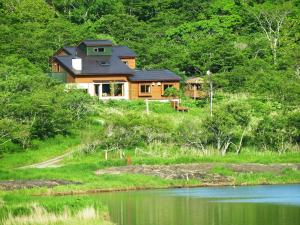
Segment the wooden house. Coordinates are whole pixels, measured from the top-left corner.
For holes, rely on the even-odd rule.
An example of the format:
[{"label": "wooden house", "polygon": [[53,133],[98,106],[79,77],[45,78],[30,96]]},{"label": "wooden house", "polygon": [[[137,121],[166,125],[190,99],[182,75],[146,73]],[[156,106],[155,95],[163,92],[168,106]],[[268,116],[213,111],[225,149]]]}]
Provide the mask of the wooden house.
[{"label": "wooden house", "polygon": [[207,96],[207,94],[204,90],[203,87],[205,83],[204,79],[199,77],[194,77],[187,79],[185,83],[186,84],[185,89],[185,95],[194,99],[198,99],[203,98]]},{"label": "wooden house", "polygon": [[83,89],[92,96],[96,96],[100,99],[158,99],[156,100],[168,99],[164,95],[164,91],[171,86],[179,89],[179,82],[181,78],[172,72],[166,69],[156,70],[140,70],[136,69],[136,54],[126,46],[113,45],[110,40],[86,40],[81,42],[77,46],[67,47],[63,47],[56,52],[51,59],[51,63],[52,71],[49,75],[66,83],[68,87],[74,87]]}]

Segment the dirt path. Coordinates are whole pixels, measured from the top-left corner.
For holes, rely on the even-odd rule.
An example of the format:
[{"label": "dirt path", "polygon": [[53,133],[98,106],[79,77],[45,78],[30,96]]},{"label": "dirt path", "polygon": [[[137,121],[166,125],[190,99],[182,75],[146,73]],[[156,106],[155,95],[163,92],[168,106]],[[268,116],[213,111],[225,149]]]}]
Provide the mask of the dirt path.
[{"label": "dirt path", "polygon": [[70,151],[65,153],[64,154],[48,160],[38,163],[25,166],[19,167],[19,169],[36,168],[48,168],[53,167],[51,168],[58,167],[62,166],[62,164],[60,163],[65,157],[70,156],[73,152],[74,151]]}]

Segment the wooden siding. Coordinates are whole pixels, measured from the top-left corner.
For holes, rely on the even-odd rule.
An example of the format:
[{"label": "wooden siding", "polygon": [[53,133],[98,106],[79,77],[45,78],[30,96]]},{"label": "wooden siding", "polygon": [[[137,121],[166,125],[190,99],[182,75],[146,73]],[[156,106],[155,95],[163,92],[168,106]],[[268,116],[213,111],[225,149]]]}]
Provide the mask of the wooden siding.
[{"label": "wooden siding", "polygon": [[135,58],[121,58],[122,63],[123,62],[127,62],[128,67],[132,69],[135,69],[136,67],[136,62]]},{"label": "wooden siding", "polygon": [[58,55],[57,53],[56,56],[62,56],[69,55],[66,51],[62,49],[59,53],[58,51]]},{"label": "wooden siding", "polygon": [[[152,84],[153,82],[132,82],[129,86],[129,98],[132,99],[144,99],[148,98],[149,99],[155,99],[160,100],[165,99],[169,99],[169,97],[165,97],[161,95],[163,95],[163,84],[172,84],[175,88],[179,89],[179,82],[160,82],[161,84],[159,87],[157,84],[158,82],[154,82],[155,83],[154,87]],[[149,95],[141,95],[140,92],[140,84],[150,84],[151,86],[151,94]]]},{"label": "wooden siding", "polygon": [[69,72],[55,60],[55,62],[54,60],[51,64],[52,70],[52,72],[66,72],[67,74],[67,83],[74,83],[75,81],[75,79],[73,75]]},{"label": "wooden siding", "polygon": [[128,81],[128,80],[127,76],[123,75],[115,75],[107,76],[109,75],[103,76],[99,75],[101,76],[94,75],[96,76],[90,75],[77,75],[75,79],[75,82],[78,83],[93,83],[95,80],[100,81],[106,81],[108,80],[113,82],[114,81],[119,81],[121,80]]}]

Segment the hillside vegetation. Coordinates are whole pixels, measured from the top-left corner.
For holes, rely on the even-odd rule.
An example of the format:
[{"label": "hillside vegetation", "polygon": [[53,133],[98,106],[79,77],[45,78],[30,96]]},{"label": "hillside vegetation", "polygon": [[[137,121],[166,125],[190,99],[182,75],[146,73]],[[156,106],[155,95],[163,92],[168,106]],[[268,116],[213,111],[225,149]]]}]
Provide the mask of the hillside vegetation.
[{"label": "hillside vegetation", "polygon": [[[224,155],[230,152],[239,154],[245,150],[257,152],[273,151],[281,154],[290,151],[299,151],[300,128],[300,4],[299,0],[287,1],[253,1],[225,0],[203,1],[160,0],[146,1],[116,0],[79,1],[3,0],[0,3],[0,50],[3,59],[0,63],[0,110],[0,153],[9,159],[10,153],[21,154],[30,150],[51,156],[46,145],[56,139],[78,143],[85,152],[108,151],[141,150],[157,156],[164,154],[171,155],[183,152],[185,156],[194,152],[204,154],[213,153]],[[167,105],[155,103],[149,116],[144,115],[144,102],[114,102],[102,103],[77,90],[65,91],[62,84],[45,76],[45,72],[49,71],[48,58],[63,45],[73,45],[84,39],[100,39],[110,37],[115,43],[130,46],[138,55],[137,63],[139,68],[165,68],[175,71],[184,79],[191,76],[202,76],[206,79],[206,70],[213,72],[214,100],[213,115],[210,116],[208,99],[193,101],[181,96],[184,105],[190,107],[190,112],[178,115]],[[53,155],[60,151],[53,150]]]},{"label": "hillside vegetation", "polygon": [[[96,195],[73,196],[77,194],[155,188],[190,187],[213,185],[239,185],[300,183],[300,173],[300,0],[105,0],[0,0],[0,224],[111,224],[108,210]],[[137,67],[143,69],[165,68],[173,71],[183,78],[182,90],[169,92],[180,96],[182,105],[190,109],[185,113],[176,112],[169,103],[149,102],[149,114],[144,101],[113,101],[101,102],[76,89],[66,90],[64,84],[45,76],[50,71],[49,59],[61,46],[74,45],[84,39],[111,39],[115,44],[126,45],[137,53]],[[184,80],[189,77],[200,76],[206,81],[208,69],[212,72],[213,96],[213,107],[211,116],[209,99],[193,100],[183,96]],[[51,167],[39,168],[35,164],[59,157]],[[206,82],[203,88],[208,92],[209,86]]]}]

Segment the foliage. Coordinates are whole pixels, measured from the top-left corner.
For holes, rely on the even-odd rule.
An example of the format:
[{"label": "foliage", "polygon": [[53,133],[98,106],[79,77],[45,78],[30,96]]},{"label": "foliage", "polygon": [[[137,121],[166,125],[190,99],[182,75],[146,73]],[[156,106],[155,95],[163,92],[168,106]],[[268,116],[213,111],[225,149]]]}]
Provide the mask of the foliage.
[{"label": "foliage", "polygon": [[[111,38],[116,44],[126,45],[134,50],[138,55],[137,64],[140,69],[163,68],[170,69],[185,78],[192,76],[205,75],[207,70],[212,71],[213,87],[217,90],[214,96],[214,114],[212,118],[207,115],[208,103],[205,99],[197,102],[185,101],[186,106],[192,108],[185,119],[174,117],[172,108],[150,103],[150,112],[158,114],[152,118],[139,113],[145,109],[143,100],[135,103],[110,102],[106,105],[100,102],[99,107],[121,108],[123,115],[114,115],[109,111],[110,119],[104,118],[105,124],[98,136],[91,135],[87,140],[102,140],[94,144],[105,149],[116,148],[132,148],[148,146],[160,142],[186,148],[206,150],[212,146],[222,151],[235,151],[239,153],[245,144],[280,151],[288,146],[299,144],[299,126],[298,117],[300,93],[299,70],[300,50],[299,46],[300,14],[299,0],[281,1],[242,1],[224,0],[202,1],[156,0],[148,1],[116,0],[71,1],[49,0],[2,0],[0,4],[0,50],[3,59],[0,63],[0,104],[4,106],[0,108],[0,151],[14,151],[20,146],[25,149],[29,147],[35,139],[42,139],[70,133],[70,129],[85,119],[93,105],[93,101],[83,93],[73,90],[66,92],[60,84],[43,76],[49,69],[48,58],[62,46],[76,44],[83,39]],[[167,96],[180,96],[181,92],[166,89]],[[230,97],[234,93],[239,97],[232,103]],[[271,27],[266,26],[268,22],[272,21]],[[97,148],[85,143],[88,148]],[[242,99],[243,95],[249,96],[246,100]],[[103,109],[98,116],[103,117]],[[285,143],[284,148],[278,143]]]},{"label": "foliage", "polygon": [[270,115],[263,118],[259,123],[257,127],[255,137],[257,141],[262,148],[266,150],[269,148],[274,149],[280,153],[283,153],[288,150],[290,144],[299,141],[299,124],[300,116],[299,112],[292,112],[285,116],[281,114]]},{"label": "foliage", "polygon": [[169,97],[178,97],[182,95],[180,91],[181,90],[179,90],[174,87],[170,87],[165,90],[164,91],[164,96]]},{"label": "foliage", "polygon": [[6,107],[0,107],[0,114],[2,119],[0,121],[0,148],[8,142],[19,144],[24,149],[28,147],[33,139],[45,139],[60,134],[67,134],[75,121],[82,119],[89,113],[89,108],[92,101],[88,96],[76,90],[72,90],[68,93],[64,92],[64,87],[59,83],[46,77],[39,69],[26,59],[19,59],[15,56],[5,57],[0,66],[2,68],[0,76],[0,103]]}]

